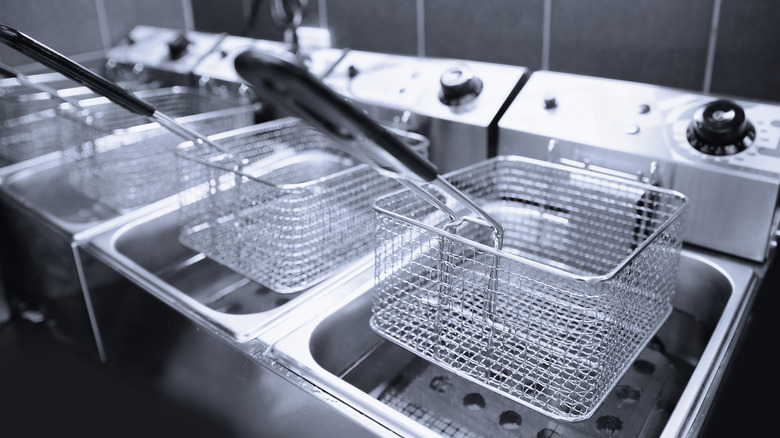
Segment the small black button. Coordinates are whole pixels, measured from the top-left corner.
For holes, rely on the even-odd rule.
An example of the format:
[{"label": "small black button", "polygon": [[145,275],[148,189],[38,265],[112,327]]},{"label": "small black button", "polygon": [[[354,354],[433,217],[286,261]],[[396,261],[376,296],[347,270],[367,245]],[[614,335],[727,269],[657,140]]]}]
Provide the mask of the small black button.
[{"label": "small black button", "polygon": [[544,98],[544,108],[547,109],[553,109],[557,107],[558,106],[556,98],[553,96],[549,96]]},{"label": "small black button", "polygon": [[170,59],[175,60],[179,59],[185,55],[188,50],[188,46],[192,43],[188,38],[187,40],[186,34],[182,32],[178,36],[177,38],[172,41],[168,44],[169,52]]}]

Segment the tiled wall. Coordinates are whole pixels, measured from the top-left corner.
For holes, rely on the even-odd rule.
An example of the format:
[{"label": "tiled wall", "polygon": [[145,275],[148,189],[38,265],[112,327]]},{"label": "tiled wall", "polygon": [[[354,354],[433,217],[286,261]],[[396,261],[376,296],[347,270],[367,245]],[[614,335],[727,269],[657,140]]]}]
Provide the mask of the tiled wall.
[{"label": "tiled wall", "polygon": [[[780,101],[780,2],[771,0],[493,0],[308,0],[309,8],[304,24],[330,28],[334,46],[381,52],[478,60],[637,81],[726,95]],[[141,24],[243,35],[281,41],[283,33],[270,21],[270,0],[261,0],[254,20],[250,19],[258,0],[0,0],[0,21],[23,31],[70,56],[87,58],[117,43],[134,25]],[[5,47],[0,47],[0,61],[13,65],[23,65],[29,61]]]}]

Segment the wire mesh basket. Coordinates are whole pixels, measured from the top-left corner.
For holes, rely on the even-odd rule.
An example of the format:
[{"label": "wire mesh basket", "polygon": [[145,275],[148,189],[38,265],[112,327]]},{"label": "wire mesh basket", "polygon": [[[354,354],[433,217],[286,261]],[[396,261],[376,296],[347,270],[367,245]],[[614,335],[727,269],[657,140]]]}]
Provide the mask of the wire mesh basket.
[{"label": "wire mesh basket", "polygon": [[[149,123],[148,119],[130,112],[111,102],[105,96],[78,101],[80,108],[76,108],[69,104],[61,104],[55,108],[29,114],[3,121],[0,140],[0,158],[11,163],[23,161],[50,153],[63,151],[69,159],[78,159],[91,155],[90,141],[111,134],[115,131]],[[175,118],[216,110],[230,108],[236,105],[237,101],[189,87],[170,87],[157,89],[139,91],[134,94]]]},{"label": "wire mesh basket", "polygon": [[[579,421],[591,416],[672,310],[687,199],[679,193],[564,166],[517,157],[496,157],[445,176],[504,226],[503,248],[495,250],[490,228],[466,222],[453,233],[441,229],[449,218],[408,189],[381,197],[376,202],[376,285],[373,299],[371,329],[407,349],[455,373],[560,421]],[[440,197],[457,210],[451,199]]]},{"label": "wire mesh basket", "polygon": [[[348,263],[370,252],[373,244],[372,203],[375,198],[400,187],[394,180],[384,177],[341,151],[331,139],[297,118],[286,118],[209,137],[224,150],[214,150],[188,142],[178,148],[183,189],[180,193],[180,241],[185,245],[279,293],[297,292],[317,283]],[[428,139],[412,133],[393,131],[421,155],[427,154]]]},{"label": "wire mesh basket", "polygon": [[[15,78],[0,79],[0,119],[4,120],[48,109],[54,108],[63,101],[54,98],[46,93],[34,89]],[[40,84],[56,90],[75,89],[89,90],[84,87],[58,73],[45,73],[28,76],[28,80],[36,84]]]},{"label": "wire mesh basket", "polygon": [[[119,211],[130,210],[176,194],[179,188],[175,147],[182,142],[181,137],[154,123],[132,127],[91,141],[82,143],[78,149],[73,149],[75,158],[67,167],[68,182],[83,194]],[[177,122],[203,135],[208,135],[254,125],[257,106],[246,103],[234,102],[235,107],[205,112],[178,118]],[[207,110],[210,105],[199,105],[199,110]],[[215,101],[215,108],[221,107],[224,102]]]},{"label": "wire mesh basket", "polygon": [[[15,78],[0,79],[0,120],[5,120],[55,108],[62,103],[62,99],[50,95],[46,92],[37,90]],[[65,98],[84,99],[97,96],[93,91],[58,73],[43,73],[26,77],[31,82],[57,91],[59,95]],[[146,88],[147,84],[136,81],[126,81],[117,83],[122,87],[131,91]]]}]

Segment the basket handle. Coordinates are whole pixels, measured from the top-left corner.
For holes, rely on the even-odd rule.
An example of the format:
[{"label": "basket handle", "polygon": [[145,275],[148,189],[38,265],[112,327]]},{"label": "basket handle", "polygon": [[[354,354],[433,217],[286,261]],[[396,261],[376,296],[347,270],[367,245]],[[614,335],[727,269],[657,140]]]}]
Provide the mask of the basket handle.
[{"label": "basket handle", "polygon": [[[308,71],[295,64],[294,60],[250,50],[238,55],[235,60],[235,67],[238,74],[253,87],[258,95],[263,97],[279,109],[301,118],[330,136],[348,153],[371,166],[381,174],[398,180],[448,215],[455,226],[467,219],[493,228],[495,246],[500,249],[503,238],[503,227],[471,199],[440,176],[435,166],[361,111],[321,82]],[[432,183],[476,214],[478,218],[467,218],[457,213],[445,205],[423,187],[423,183]]]}]

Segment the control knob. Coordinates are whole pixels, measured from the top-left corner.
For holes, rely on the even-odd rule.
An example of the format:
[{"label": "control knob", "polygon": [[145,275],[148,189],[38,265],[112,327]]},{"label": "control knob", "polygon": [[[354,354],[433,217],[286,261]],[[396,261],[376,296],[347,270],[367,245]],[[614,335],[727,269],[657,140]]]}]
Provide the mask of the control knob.
[{"label": "control knob", "polygon": [[740,105],[728,100],[716,100],[704,105],[695,112],[692,120],[687,129],[686,134],[688,141],[696,150],[709,155],[719,156],[732,155],[740,152],[751,146],[756,135],[755,128],[746,118],[744,110]]},{"label": "control knob", "polygon": [[442,103],[449,106],[456,106],[465,104],[473,100],[482,92],[483,86],[482,80],[475,76],[471,70],[465,66],[456,66],[445,71],[440,78],[440,85],[439,98]]},{"label": "control knob", "polygon": [[181,58],[187,53],[189,45],[192,43],[183,32],[178,35],[176,39],[168,43],[169,55],[171,60],[176,60]]}]

